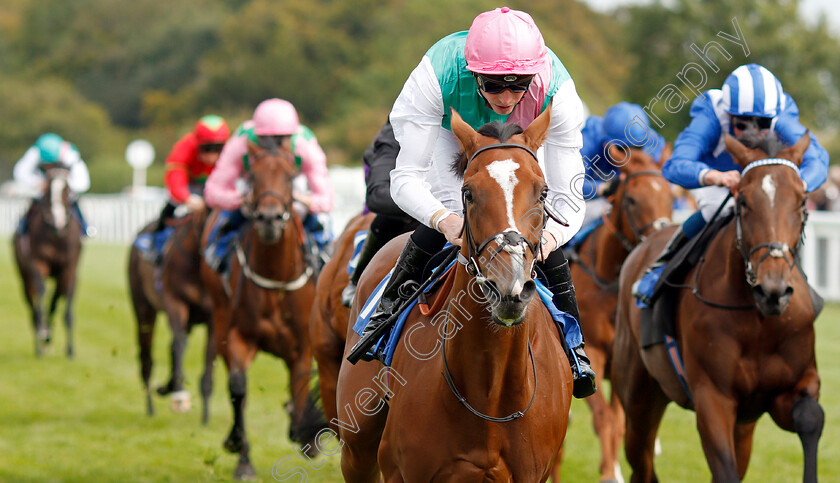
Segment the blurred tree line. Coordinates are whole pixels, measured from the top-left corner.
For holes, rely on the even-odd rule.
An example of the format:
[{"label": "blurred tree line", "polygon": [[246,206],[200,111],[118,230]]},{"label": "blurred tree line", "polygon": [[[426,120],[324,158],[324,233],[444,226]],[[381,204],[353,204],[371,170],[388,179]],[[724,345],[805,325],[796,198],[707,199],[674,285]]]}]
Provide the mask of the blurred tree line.
[{"label": "blurred tree line", "polygon": [[[90,165],[96,191],[115,191],[130,183],[130,170],[122,158],[127,141],[140,136],[151,140],[157,149],[157,162],[149,177],[151,184],[162,180],[162,162],[174,142],[204,113],[225,115],[232,127],[247,118],[260,100],[277,96],[294,102],[303,122],[315,130],[332,163],[355,163],[382,123],[409,73],[432,44],[447,33],[467,29],[477,13],[502,5],[484,0],[184,0],[164,3],[157,0],[2,0],[0,10],[0,180],[9,177],[13,163],[42,132],[54,130],[76,144]],[[797,0],[682,0],[621,9],[610,15],[598,14],[575,0],[508,1],[510,7],[528,11],[537,21],[549,46],[559,55],[575,80],[578,92],[593,114],[601,114],[610,105],[624,98],[647,106],[668,83],[677,86],[689,101],[696,96],[676,77],[688,62],[704,65],[690,48],[716,40],[730,52],[731,60],[715,57],[719,72],[708,70],[705,88],[718,88],[730,70],[746,62],[760,62],[775,72],[798,103],[805,123],[827,137],[837,129],[835,120],[840,109],[838,76],[840,48],[823,23],[808,26],[796,15]],[[671,142],[687,121],[688,105],[672,115],[660,101],[653,109],[664,123],[663,132]],[[733,35],[732,17],[736,17],[751,54],[745,56],[735,44],[716,36],[720,31]]]}]

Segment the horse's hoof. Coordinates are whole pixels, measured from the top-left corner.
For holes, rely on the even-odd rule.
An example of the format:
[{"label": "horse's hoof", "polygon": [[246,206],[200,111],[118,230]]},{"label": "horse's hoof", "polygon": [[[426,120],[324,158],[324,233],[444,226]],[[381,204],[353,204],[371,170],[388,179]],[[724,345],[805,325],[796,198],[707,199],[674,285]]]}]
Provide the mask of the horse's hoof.
[{"label": "horse's hoof", "polygon": [[256,473],[253,467],[250,463],[240,463],[234,472],[234,479],[242,481],[251,481],[256,480]]},{"label": "horse's hoof", "polygon": [[239,453],[243,448],[243,443],[241,437],[235,437],[231,433],[225,441],[223,445],[225,450],[231,453]]},{"label": "horse's hoof", "polygon": [[177,391],[171,394],[171,408],[173,412],[180,413],[186,412],[190,410],[192,406],[190,396],[188,392],[184,390],[180,390],[182,391]]},{"label": "horse's hoof", "polygon": [[161,396],[165,396],[171,394],[173,391],[173,385],[171,381],[165,385],[161,386],[159,386],[156,390],[157,393]]}]

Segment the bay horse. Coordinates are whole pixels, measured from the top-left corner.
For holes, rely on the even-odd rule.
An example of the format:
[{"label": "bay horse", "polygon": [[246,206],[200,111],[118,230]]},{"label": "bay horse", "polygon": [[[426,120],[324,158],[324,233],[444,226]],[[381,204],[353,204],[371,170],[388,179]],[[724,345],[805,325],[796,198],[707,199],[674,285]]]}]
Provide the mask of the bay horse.
[{"label": "bay horse", "polygon": [[741,481],[747,472],[756,420],[767,411],[780,428],[798,433],[804,449],[804,482],[817,481],[817,445],[825,419],[818,401],[820,382],[816,367],[814,321],[817,314],[796,258],[806,215],[806,196],[798,168],[811,139],[807,133],[790,148],[748,149],[729,135],[724,141],[735,162],[744,169],[735,196],[735,218],[712,237],[704,256],[677,288],[674,317],[676,347],[682,356],[684,390],[662,344],[640,349],[641,315],[630,289],[661,251],[671,233],[664,230],[650,237],[632,252],[621,271],[612,379],[627,415],[625,449],[634,482],[658,481],[653,466],[653,442],[667,404],[671,401],[696,412],[697,427],[713,481]]},{"label": "bay horse", "polygon": [[[212,321],[218,353],[222,356],[228,370],[228,384],[234,416],[232,428],[224,443],[225,449],[240,456],[234,475],[237,479],[253,478],[256,473],[250,461],[250,444],[246,435],[244,417],[247,383],[247,371],[258,351],[262,350],[283,359],[289,371],[291,400],[288,406],[290,414],[290,439],[301,444],[303,453],[315,456],[314,436],[327,425],[309,387],[312,371],[312,355],[308,332],[315,291],[312,267],[307,264],[304,255],[304,234],[301,220],[292,207],[292,181],[295,174],[293,156],[285,149],[270,151],[249,143],[250,175],[251,188],[241,208],[249,223],[234,243],[235,255],[230,262],[229,277],[225,279],[202,262],[201,273],[213,301]],[[212,213],[205,228],[202,244],[205,248],[216,213]]]},{"label": "bay horse", "polygon": [[[476,132],[453,111],[451,125],[464,151],[457,171],[463,174],[464,236],[459,255],[471,265],[454,264],[451,291],[439,290],[444,311],[423,315],[416,306],[408,315],[403,336],[389,369],[376,362],[356,363],[342,362],[337,393],[343,476],[349,482],[375,482],[381,473],[385,481],[544,481],[549,477],[565,436],[572,393],[572,376],[560,336],[548,311],[536,295],[537,287],[531,276],[545,221],[547,185],[533,153],[543,143],[550,120],[549,107],[524,131],[491,123],[500,132],[489,137]],[[365,300],[395,262],[407,237],[403,235],[388,243],[372,260],[359,281],[356,300]],[[350,327],[348,333],[345,358],[360,336]],[[362,304],[353,304],[350,321],[356,320]]]},{"label": "bay horse", "polygon": [[[162,311],[166,313],[172,334],[170,378],[166,384],[157,388],[157,393],[161,395],[171,395],[171,407],[175,412],[187,411],[191,406],[189,393],[184,390],[183,357],[187,338],[195,325],[205,324],[208,330],[204,369],[200,386],[202,398],[202,424],[209,422],[209,398],[212,391],[215,348],[212,324],[209,323],[212,310],[212,302],[200,276],[201,253],[200,249],[201,235],[208,211],[204,209],[167,222],[175,228],[164,249],[161,266],[157,267],[143,259],[138,248],[133,243],[129,255],[128,276],[132,305],[137,322],[137,333],[139,349],[140,372],[145,391],[147,415],[154,415],[150,379],[153,365],[152,354],[155,323],[158,312]],[[153,221],[141,230],[140,234],[152,233],[158,221]]]},{"label": "bay horse", "polygon": [[[348,282],[350,276],[346,269],[354,251],[354,237],[359,231],[368,230],[375,214],[370,213],[359,215],[353,218],[336,241],[333,255],[320,272],[316,287],[316,293],[309,330],[313,353],[318,366],[318,375],[321,400],[327,422],[338,418],[335,399],[336,387],[343,354],[350,313],[350,309],[342,304],[341,293]],[[339,427],[332,423],[331,427],[336,434]]]},{"label": "bay horse", "polygon": [[[74,355],[73,326],[73,302],[75,291],[77,268],[82,246],[81,238],[82,230],[80,221],[71,212],[71,192],[67,182],[69,170],[61,166],[50,166],[45,169],[47,188],[42,198],[34,199],[26,215],[27,233],[23,236],[19,230],[13,235],[13,242],[15,257],[23,285],[25,297],[31,311],[33,327],[35,332],[35,352],[38,357],[42,356],[45,344],[50,343],[52,322],[60,298],[65,297],[64,319],[67,333],[66,356],[72,359]],[[50,278],[55,279],[55,287],[46,317],[44,317],[44,297],[46,289],[46,281]]]},{"label": "bay horse", "polygon": [[620,172],[617,190],[609,199],[611,209],[602,216],[603,222],[580,245],[575,255],[571,256],[571,273],[578,297],[581,327],[592,368],[596,375],[596,385],[600,390],[585,399],[592,412],[594,428],[601,445],[600,482],[616,481],[621,472],[618,463],[620,445],[623,436],[624,414],[615,392],[611,391],[608,404],[603,391],[603,379],[609,375],[611,359],[611,348],[615,332],[615,311],[617,303],[619,270],[628,254],[651,233],[670,225],[673,203],[672,187],[661,174],[661,161],[670,157],[670,146],[666,145],[658,162],[644,150],[631,148],[627,151],[611,145],[610,154]]}]

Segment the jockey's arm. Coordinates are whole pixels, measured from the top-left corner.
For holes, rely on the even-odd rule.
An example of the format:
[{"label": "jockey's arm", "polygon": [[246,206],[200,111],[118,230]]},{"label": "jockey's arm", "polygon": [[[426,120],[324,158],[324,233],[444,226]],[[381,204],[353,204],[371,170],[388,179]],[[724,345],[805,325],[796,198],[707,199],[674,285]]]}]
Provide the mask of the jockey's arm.
[{"label": "jockey's arm", "polygon": [[296,144],[296,154],[302,158],[301,170],[306,177],[310,193],[308,208],[309,212],[314,214],[330,212],[334,205],[334,191],[329,181],[325,154],[314,136],[308,139],[301,139]]},{"label": "jockey's arm", "polygon": [[224,146],[215,167],[206,180],[204,194],[207,206],[224,210],[236,210],[241,206],[243,198],[236,187],[236,182],[239,178],[243,170],[242,158],[247,152],[247,139],[245,135],[240,135],[231,138]]},{"label": "jockey's arm", "polygon": [[73,192],[79,194],[87,192],[90,188],[90,177],[88,168],[78,152],[74,148],[67,153],[67,158],[61,161],[69,168],[68,185]]},{"label": "jockey's arm", "polygon": [[[805,183],[807,193],[819,188],[826,181],[828,173],[829,154],[819,143],[813,133],[809,132],[810,144],[803,155],[800,167],[800,177]],[[776,120],[775,130],[786,144],[792,145],[799,140],[806,131],[805,127],[801,125],[797,106],[791,97],[787,95],[787,106],[784,111]]]},{"label": "jockey's arm", "polygon": [[400,150],[397,156],[395,169],[391,172],[390,193],[395,203],[406,213],[425,225],[435,229],[434,223],[444,218],[450,213],[439,200],[434,197],[426,180],[426,175],[429,171],[437,139],[440,133],[443,114],[443,103],[439,85],[430,62],[425,56],[420,64],[411,74],[395,102],[390,115],[390,119]]},{"label": "jockey's arm", "polygon": [[40,154],[38,147],[32,146],[27,150],[23,156],[15,165],[13,169],[13,177],[16,182],[23,185],[35,188],[39,188],[46,179],[46,178],[39,168]]},{"label": "jockey's arm", "polygon": [[180,139],[173,147],[165,162],[166,171],[164,179],[164,183],[172,200],[180,204],[184,203],[190,195],[188,167],[191,158],[197,155],[197,148],[191,146],[191,133]]},{"label": "jockey's arm", "polygon": [[663,176],[670,182],[687,189],[693,189],[708,185],[704,180],[705,176],[711,169],[708,165],[701,161],[704,155],[713,151],[719,141],[721,134],[721,127],[709,100],[699,96],[692,105],[690,113],[693,121],[678,136],[674,146],[673,154],[665,163],[662,169]]},{"label": "jockey's arm", "polygon": [[573,82],[570,80],[561,85],[551,104],[551,121],[544,146],[545,154],[545,176],[549,192],[547,201],[569,226],[563,226],[551,218],[546,225],[546,231],[552,235],[556,241],[556,248],[569,241],[581,227],[585,212],[585,203],[574,183],[580,183],[585,171],[580,151],[582,144],[581,127],[584,121],[582,104],[575,90]]}]

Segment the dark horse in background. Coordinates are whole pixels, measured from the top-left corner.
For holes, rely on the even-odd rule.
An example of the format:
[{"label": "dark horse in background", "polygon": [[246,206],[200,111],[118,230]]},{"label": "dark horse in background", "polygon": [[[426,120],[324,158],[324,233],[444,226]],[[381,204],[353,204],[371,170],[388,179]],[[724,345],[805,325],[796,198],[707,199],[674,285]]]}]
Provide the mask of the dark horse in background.
[{"label": "dark horse in background", "polygon": [[806,134],[794,146],[786,149],[748,149],[729,135],[725,144],[734,159],[744,170],[735,197],[735,217],[712,237],[704,256],[682,281],[672,281],[677,292],[674,307],[675,343],[683,359],[684,391],[662,343],[641,349],[641,314],[630,289],[661,251],[673,230],[664,230],[650,237],[632,252],[622,267],[613,362],[612,381],[626,412],[625,452],[633,471],[632,482],[658,482],[653,465],[654,439],[667,405],[672,401],[695,412],[703,448],[714,482],[741,481],[747,472],[756,422],[767,411],[780,428],[798,433],[804,449],[804,482],[817,480],[817,448],[825,417],[818,401],[820,382],[816,366],[814,321],[817,314],[806,280],[798,266],[797,256],[805,218],[805,191],[797,169],[811,138]]},{"label": "dark horse in background", "polygon": [[[199,249],[203,227],[207,217],[207,210],[200,210],[169,222],[175,225],[175,229],[165,247],[161,265],[157,267],[143,259],[138,248],[133,245],[129,256],[128,275],[132,303],[137,322],[137,330],[141,376],[145,389],[147,414],[154,415],[150,385],[150,379],[153,365],[152,354],[155,323],[158,311],[165,311],[172,332],[171,353],[171,373],[168,383],[157,388],[158,395],[171,395],[171,407],[175,412],[187,411],[191,406],[189,393],[184,390],[183,357],[187,337],[195,325],[205,323],[208,328],[204,373],[201,379],[202,411],[202,422],[206,424],[209,418],[209,398],[212,391],[212,373],[215,349],[211,320],[212,302],[200,276],[201,255]],[[154,220],[139,233],[150,233],[158,222]]]},{"label": "dark horse in background", "polygon": [[[302,445],[302,452],[315,456],[315,436],[327,426],[310,387],[312,376],[312,354],[309,338],[309,323],[315,295],[315,284],[312,267],[307,264],[304,252],[304,233],[301,221],[292,208],[292,181],[295,174],[293,157],[289,151],[282,149],[272,152],[249,143],[251,189],[241,209],[249,222],[234,241],[234,256],[230,262],[229,275],[221,276],[203,262],[201,273],[213,301],[212,319],[218,352],[224,360],[228,370],[228,384],[234,416],[232,428],[224,443],[225,449],[240,456],[234,475],[237,479],[254,478],[255,471],[250,461],[250,443],[246,435],[244,418],[247,388],[247,371],[259,350],[267,352],[284,360],[289,371],[291,400],[287,407],[290,413],[290,439]],[[215,212],[208,221],[201,244],[206,247]]]},{"label": "dark horse in background", "polygon": [[[66,356],[71,359],[74,355],[73,336],[73,318],[72,307],[75,288],[77,267],[81,249],[82,228],[79,220],[71,213],[71,192],[67,182],[68,170],[59,166],[45,168],[47,188],[43,197],[34,200],[25,216],[28,229],[26,235],[16,232],[13,238],[15,257],[22,279],[27,302],[30,307],[35,335],[35,354],[41,356],[45,345],[51,341],[52,318],[56,310],[58,301],[61,297],[65,298],[65,322],[67,330]],[[47,278],[53,278],[56,283],[46,319],[44,315],[44,298]]]}]

